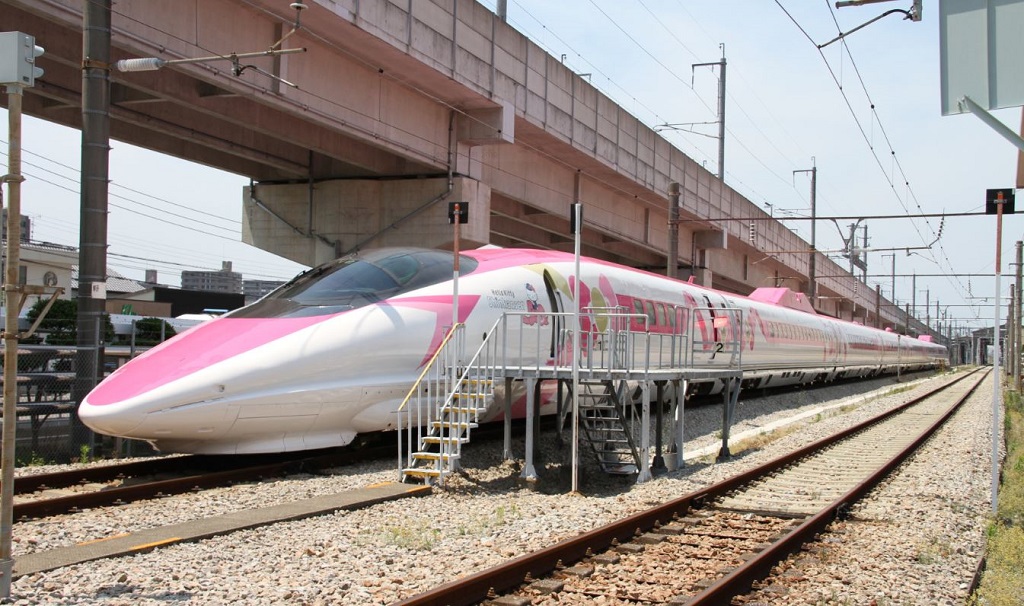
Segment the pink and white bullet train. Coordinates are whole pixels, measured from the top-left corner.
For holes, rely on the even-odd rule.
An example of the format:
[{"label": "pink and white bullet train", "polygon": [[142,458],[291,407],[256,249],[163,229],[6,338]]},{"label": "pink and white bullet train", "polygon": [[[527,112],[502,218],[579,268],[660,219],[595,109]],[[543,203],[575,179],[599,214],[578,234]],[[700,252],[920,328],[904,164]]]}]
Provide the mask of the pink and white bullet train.
[{"label": "pink and white bullet train", "polygon": [[[398,406],[441,341],[453,319],[453,254],[437,250],[394,248],[367,251],[308,270],[258,302],[188,330],[125,364],[103,381],[83,400],[78,413],[87,426],[103,434],[146,440],[162,451],[219,454],[293,451],[347,445],[358,433],[393,429]],[[771,288],[744,298],[598,260],[581,260],[581,308],[621,307],[635,314],[632,329],[671,333],[681,310],[695,310],[695,339],[718,340],[715,321],[706,308],[735,308],[742,311],[741,355],[745,386],[779,385],[941,366],[947,358],[946,349],[935,344],[792,308],[767,300],[786,291]],[[466,335],[485,335],[505,311],[534,312],[570,311],[574,291],[574,256],[557,251],[485,248],[465,252],[460,258],[458,321],[466,323]],[[529,330],[557,330],[556,322],[539,321]],[[534,360],[554,352],[525,351]]]}]

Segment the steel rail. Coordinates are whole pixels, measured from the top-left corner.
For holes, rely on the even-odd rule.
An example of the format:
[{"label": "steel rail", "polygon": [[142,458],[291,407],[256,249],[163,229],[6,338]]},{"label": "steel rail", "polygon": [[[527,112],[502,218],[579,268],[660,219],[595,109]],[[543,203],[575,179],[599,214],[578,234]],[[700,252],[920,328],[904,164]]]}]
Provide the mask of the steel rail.
[{"label": "steel rail", "polygon": [[702,507],[712,500],[725,495],[760,477],[787,466],[813,453],[891,417],[935,394],[948,388],[976,374],[976,370],[931,389],[884,413],[750,470],[708,487],[653,508],[560,542],[549,547],[521,556],[501,565],[453,581],[396,603],[400,606],[461,606],[482,602],[495,592],[505,592],[531,579],[546,576],[561,566],[566,566],[609,548],[617,542],[627,542],[632,538],[686,515],[691,509]]},{"label": "steel rail", "polygon": [[730,605],[735,596],[748,592],[756,581],[767,577],[774,566],[822,533],[836,519],[843,518],[851,505],[865,496],[878,484],[907,459],[947,421],[974,392],[989,373],[985,373],[951,407],[915,439],[900,451],[884,465],[843,495],[749,560],[721,578],[687,602],[687,606]]},{"label": "steel rail", "polygon": [[[14,504],[14,520],[39,518],[73,512],[87,508],[123,504],[129,502],[178,494],[291,473],[315,471],[332,467],[388,458],[393,456],[395,437],[383,433],[379,443],[319,451],[312,455],[307,452],[297,457],[295,453],[236,456],[196,455],[73,470],[18,478],[26,483],[15,482],[15,489],[25,494],[49,488],[63,488],[83,483],[112,481],[123,476],[134,477],[215,468],[207,471],[195,471],[181,477],[140,483],[132,486],[113,487],[70,495]],[[503,437],[503,427],[500,423],[481,426],[475,435],[483,439],[497,439]]]},{"label": "steel rail", "polygon": [[119,505],[134,501],[229,485],[233,483],[320,469],[389,456],[393,450],[393,445],[386,445],[314,456],[288,459],[255,465],[236,466],[222,471],[195,473],[177,478],[143,482],[136,485],[115,487],[63,496],[14,504],[14,520],[46,517],[100,506]]}]

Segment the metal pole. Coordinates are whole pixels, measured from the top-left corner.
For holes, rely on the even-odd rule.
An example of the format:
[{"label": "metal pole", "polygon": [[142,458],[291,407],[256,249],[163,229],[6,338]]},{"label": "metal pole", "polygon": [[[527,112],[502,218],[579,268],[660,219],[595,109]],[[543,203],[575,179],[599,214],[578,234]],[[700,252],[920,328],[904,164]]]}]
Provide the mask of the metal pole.
[{"label": "metal pole", "polygon": [[867,264],[868,260],[867,261],[868,237],[868,225],[863,225],[863,245],[862,260],[863,266],[862,273],[862,280],[866,285],[868,276]]},{"label": "metal pole", "polygon": [[497,0],[496,10],[496,14],[499,19],[504,22],[507,21],[507,0]]},{"label": "metal pole", "polygon": [[459,319],[459,285],[460,263],[460,230],[461,202],[455,202],[453,208],[453,292],[452,315],[452,325],[453,329],[458,323]]},{"label": "metal pole", "polygon": [[916,300],[916,295],[917,291],[916,286],[916,270],[915,270],[912,277],[912,313],[915,318],[917,317]]},{"label": "metal pole", "polygon": [[8,186],[9,196],[7,224],[7,262],[4,282],[5,308],[3,390],[2,455],[0,478],[0,597],[6,600],[10,598],[12,576],[14,561],[12,557],[13,523],[14,471],[16,465],[17,391],[17,365],[19,299],[17,295],[20,260],[20,220],[21,146],[22,89],[20,85],[7,85],[9,129],[8,174],[3,177]]},{"label": "metal pole", "polygon": [[[100,0],[83,3],[83,58],[81,182],[79,271],[76,377],[74,399],[78,406],[98,382],[101,366],[101,337],[105,309],[109,163],[110,51],[111,0]],[[79,421],[77,411],[72,420],[71,445],[73,449],[92,444],[92,433]]]},{"label": "metal pole", "polygon": [[996,248],[995,259],[995,279],[993,349],[993,382],[992,416],[991,491],[991,505],[993,514],[997,511],[999,445],[1000,412],[1002,397],[1000,366],[1000,330],[1001,316],[1000,307],[1001,285],[1001,241],[1003,206],[1004,202],[1001,191],[996,199],[997,213]]},{"label": "metal pole", "polygon": [[1021,300],[1024,295],[1024,288],[1022,288],[1022,273],[1024,273],[1024,242],[1018,240],[1015,245],[1016,260],[1016,304],[1014,318],[1014,327],[1016,337],[1013,350],[1014,385],[1018,392],[1021,388],[1021,369],[1022,371],[1021,351],[1024,346],[1024,336],[1022,336],[1022,314],[1024,307]]},{"label": "metal pole", "polygon": [[[930,289],[926,289],[926,322],[929,326],[930,330]],[[937,306],[936,308],[938,312],[938,299],[937,302]]]},{"label": "metal pole", "polygon": [[[816,279],[816,171],[816,166],[812,166],[811,179],[811,251],[809,267],[809,292],[812,306],[817,310]],[[812,163],[815,161],[812,156]]]},{"label": "metal pole", "polygon": [[725,131],[726,117],[725,113],[726,107],[726,61],[724,47],[724,43],[721,43],[722,57],[720,63],[719,102],[718,106],[719,118],[719,127],[718,168],[718,177],[724,184],[725,164]]},{"label": "metal pole", "polygon": [[726,73],[725,44],[721,42],[722,58],[717,62],[691,64],[691,70],[697,67],[710,66],[718,66],[720,70],[718,97],[718,120],[719,132],[718,139],[719,143],[718,152],[718,171],[717,175],[720,180],[724,182],[724,176],[725,172],[724,165],[725,120],[726,78]]},{"label": "metal pole", "polygon": [[574,244],[574,255],[575,263],[574,267],[575,285],[573,296],[573,344],[572,367],[573,420],[572,429],[572,459],[571,492],[578,492],[578,481],[579,403],[579,381],[581,344],[580,299],[581,294],[580,269],[582,226],[582,205],[577,201],[573,206],[575,231]]},{"label": "metal pole", "polygon": [[811,215],[810,219],[811,227],[811,236],[808,272],[809,281],[807,294],[812,306],[817,309],[816,281],[816,171],[816,160],[812,156],[812,169],[794,170],[793,174],[807,172],[811,172],[811,196],[810,200],[811,208]]},{"label": "metal pole", "polygon": [[848,249],[849,271],[852,276],[855,269],[854,259],[855,261],[855,256],[854,252],[857,223],[852,223],[849,225],[850,229],[850,234],[848,244]]},{"label": "metal pole", "polygon": [[875,296],[876,294],[875,311],[875,328],[881,328],[880,305],[880,285],[876,285],[876,289]]},{"label": "metal pole", "polygon": [[668,253],[667,258],[666,276],[670,278],[677,278],[678,271],[679,237],[679,209],[680,185],[676,182],[669,183],[669,213]]},{"label": "metal pole", "polygon": [[1012,367],[1013,363],[1010,354],[1012,350],[1015,337],[1013,326],[1013,314],[1016,306],[1014,301],[1015,285],[1011,284],[1010,293],[1010,299],[1007,311],[1005,334],[1004,341],[1005,345],[1004,347],[1005,351],[1004,362],[1004,373],[1008,375],[1012,375]]},{"label": "metal pole", "polygon": [[895,287],[895,277],[896,257],[895,252],[892,256],[891,277],[891,301],[894,305],[896,304]]}]

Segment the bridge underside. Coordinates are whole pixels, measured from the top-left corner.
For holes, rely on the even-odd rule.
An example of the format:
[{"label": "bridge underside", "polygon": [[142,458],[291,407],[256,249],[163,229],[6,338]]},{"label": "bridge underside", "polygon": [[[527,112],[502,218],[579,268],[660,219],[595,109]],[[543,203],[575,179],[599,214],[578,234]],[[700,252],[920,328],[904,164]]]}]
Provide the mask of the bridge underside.
[{"label": "bridge underside", "polygon": [[[666,270],[669,233],[668,184],[681,183],[678,274],[721,289],[745,294],[762,285],[807,289],[809,260],[807,245],[775,220],[758,220],[753,241],[748,223],[729,220],[765,214],[530,41],[472,0],[308,0],[301,27],[282,46],[307,49],[305,53],[243,61],[237,76],[228,60],[178,65],[151,72],[110,73],[110,137],[250,178],[253,184],[239,195],[244,209],[242,240],[304,264],[315,264],[352,250],[398,243],[448,248],[453,244],[446,210],[450,201],[468,202],[471,222],[462,229],[463,248],[483,244],[573,250],[568,221],[570,204],[578,200],[585,205],[584,254],[658,272]],[[155,56],[168,60],[268,49],[289,32],[296,15],[281,0],[205,0],[193,3],[125,2],[113,3],[111,60]],[[40,61],[46,75],[24,93],[25,113],[81,129],[83,0],[0,0],[4,29],[30,32],[47,51]],[[891,315],[865,286],[841,277],[818,281],[820,311],[874,323],[876,310]],[[844,271],[820,254],[817,272],[838,275]]]}]

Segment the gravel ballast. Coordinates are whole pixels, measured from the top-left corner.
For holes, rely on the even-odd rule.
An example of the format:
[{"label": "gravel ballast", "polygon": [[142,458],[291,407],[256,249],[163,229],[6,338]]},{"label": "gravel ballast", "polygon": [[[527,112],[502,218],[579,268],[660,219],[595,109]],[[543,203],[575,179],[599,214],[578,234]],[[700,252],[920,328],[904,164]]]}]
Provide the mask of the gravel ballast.
[{"label": "gravel ballast", "polygon": [[[128,557],[100,561],[22,577],[13,583],[12,598],[19,604],[387,604],[717,482],[886,410],[913,392],[865,398],[864,392],[884,393],[896,385],[891,378],[741,400],[733,436],[788,418],[803,416],[774,441],[715,465],[705,457],[639,486],[629,477],[605,476],[587,463],[580,475],[581,494],[569,494],[566,473],[550,433],[542,434],[537,484],[530,487],[518,479],[521,462],[501,461],[502,444],[474,444],[464,453],[463,470],[430,496],[380,504],[369,508],[259,528]],[[962,602],[982,548],[988,509],[991,383],[989,379],[944,432],[932,439],[918,456],[860,506],[831,540],[809,573],[797,562],[767,587],[775,591],[759,597],[766,603],[907,603],[950,604]],[[139,529],[194,520],[213,515],[273,505],[397,479],[394,460],[337,469],[331,475],[295,476],[263,483],[236,486],[18,524],[14,525],[14,555],[109,537]],[[707,405],[686,409],[686,452],[716,448],[721,427],[721,406]],[[915,391],[934,379],[917,381]],[[521,457],[521,440],[513,446]]]}]

